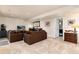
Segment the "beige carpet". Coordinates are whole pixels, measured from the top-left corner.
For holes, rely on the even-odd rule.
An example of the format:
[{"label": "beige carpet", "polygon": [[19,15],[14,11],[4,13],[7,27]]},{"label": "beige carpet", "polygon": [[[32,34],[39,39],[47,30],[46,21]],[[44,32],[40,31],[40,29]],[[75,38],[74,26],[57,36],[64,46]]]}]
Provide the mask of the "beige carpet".
[{"label": "beige carpet", "polygon": [[49,38],[48,39],[41,41],[32,45],[29,45],[25,43],[22,41],[17,42],[6,45],[2,46],[0,46],[0,53],[4,54],[2,53],[7,54],[46,54],[50,53],[48,54],[52,53],[50,54],[59,53],[79,53],[79,44],[75,44],[63,41],[63,39],[58,39],[60,38],[55,39]]}]

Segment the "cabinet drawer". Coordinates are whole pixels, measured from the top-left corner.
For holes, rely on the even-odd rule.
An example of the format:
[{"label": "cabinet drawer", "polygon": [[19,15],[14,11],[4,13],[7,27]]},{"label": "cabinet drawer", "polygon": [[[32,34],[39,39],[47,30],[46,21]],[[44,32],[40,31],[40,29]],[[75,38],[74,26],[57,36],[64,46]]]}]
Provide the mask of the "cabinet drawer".
[{"label": "cabinet drawer", "polygon": [[73,43],[77,43],[77,34],[71,33],[64,33],[64,41],[73,42]]}]

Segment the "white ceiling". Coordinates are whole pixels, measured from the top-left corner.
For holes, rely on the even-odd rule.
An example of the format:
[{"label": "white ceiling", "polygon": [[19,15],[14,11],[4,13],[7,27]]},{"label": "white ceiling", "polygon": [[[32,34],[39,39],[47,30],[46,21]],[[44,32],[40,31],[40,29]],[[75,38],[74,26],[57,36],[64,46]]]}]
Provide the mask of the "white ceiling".
[{"label": "white ceiling", "polygon": [[[54,12],[55,10],[59,10],[59,9],[64,7],[68,7],[68,6],[58,5],[4,5],[2,6],[1,4],[0,9],[0,16],[10,17],[17,18],[27,19],[25,20],[30,19],[31,19],[35,17],[52,11]],[[69,7],[73,7],[78,8],[77,10],[74,11],[79,11],[79,10],[79,6],[71,6]],[[69,10],[75,12],[71,9],[67,9]],[[64,11],[63,9],[62,12]],[[65,8],[65,10],[66,10],[66,9]]]},{"label": "white ceiling", "polygon": [[63,6],[53,5],[8,5],[6,6],[5,4],[4,6],[0,6],[0,16],[11,17],[21,18],[26,19],[30,19],[36,16],[49,12],[62,7]]}]

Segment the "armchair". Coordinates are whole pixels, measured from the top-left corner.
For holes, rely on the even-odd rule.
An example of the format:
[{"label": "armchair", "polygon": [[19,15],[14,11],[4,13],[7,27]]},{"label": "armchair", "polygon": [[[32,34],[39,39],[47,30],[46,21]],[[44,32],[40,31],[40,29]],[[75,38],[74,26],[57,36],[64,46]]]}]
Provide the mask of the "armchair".
[{"label": "armchair", "polygon": [[29,44],[30,45],[37,42],[47,39],[47,33],[43,30],[39,30],[41,31],[31,31],[24,33],[24,42]]},{"label": "armchair", "polygon": [[8,38],[10,42],[10,43],[19,41],[23,40],[23,33],[19,32],[14,30],[15,31],[8,31]]}]

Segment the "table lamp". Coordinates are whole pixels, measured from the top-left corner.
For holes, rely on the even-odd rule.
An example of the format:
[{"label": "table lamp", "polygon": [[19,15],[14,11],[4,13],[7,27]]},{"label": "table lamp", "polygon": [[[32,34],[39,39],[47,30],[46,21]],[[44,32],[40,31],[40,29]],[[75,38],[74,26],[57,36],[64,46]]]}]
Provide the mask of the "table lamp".
[{"label": "table lamp", "polygon": [[79,28],[79,24],[74,24],[73,23],[72,28],[74,28],[74,33],[77,34],[76,28]]}]

